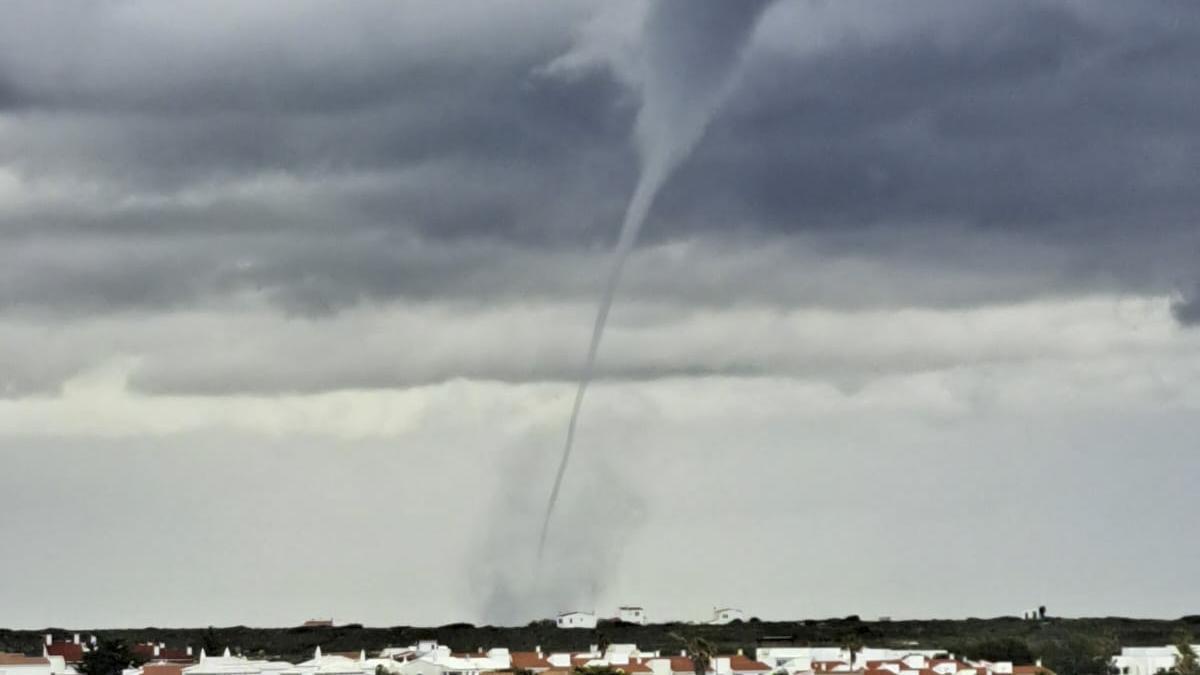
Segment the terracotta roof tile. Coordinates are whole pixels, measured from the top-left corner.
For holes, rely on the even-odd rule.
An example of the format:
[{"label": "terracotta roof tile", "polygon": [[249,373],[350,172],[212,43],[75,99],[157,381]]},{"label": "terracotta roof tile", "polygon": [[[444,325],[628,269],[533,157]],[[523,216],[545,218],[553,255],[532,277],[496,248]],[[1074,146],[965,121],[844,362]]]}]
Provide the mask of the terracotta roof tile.
[{"label": "terracotta roof tile", "polygon": [[182,675],[183,668],[183,664],[157,663],[150,663],[143,666],[143,675]]},{"label": "terracotta roof tile", "polygon": [[731,670],[735,672],[767,672],[771,671],[771,667],[763,663],[740,654],[736,654],[729,657]]},{"label": "terracotta roof tile", "polygon": [[15,666],[49,665],[49,660],[43,657],[31,657],[20,654],[0,652],[0,665]]},{"label": "terracotta roof tile", "polygon": [[693,662],[689,657],[683,656],[669,656],[670,668],[671,672],[694,672],[695,666]]},{"label": "terracotta roof tile", "polygon": [[532,670],[541,669],[548,669],[552,668],[552,664],[543,657],[538,655],[537,652],[521,652],[511,652],[512,666],[515,669],[528,669]]},{"label": "terracotta roof tile", "polygon": [[56,642],[45,647],[47,655],[63,657],[67,663],[77,663],[82,661],[83,655],[83,645],[70,642]]}]

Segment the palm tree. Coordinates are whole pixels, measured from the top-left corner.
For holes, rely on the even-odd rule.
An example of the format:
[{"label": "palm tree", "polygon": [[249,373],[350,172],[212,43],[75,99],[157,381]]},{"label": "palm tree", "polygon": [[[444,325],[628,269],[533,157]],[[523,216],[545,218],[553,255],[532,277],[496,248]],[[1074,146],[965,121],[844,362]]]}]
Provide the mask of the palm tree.
[{"label": "palm tree", "polygon": [[683,644],[686,656],[692,661],[695,675],[706,675],[712,659],[716,652],[716,648],[713,644],[701,637],[686,637],[677,633],[671,633],[670,636]]},{"label": "palm tree", "polygon": [[1173,636],[1176,648],[1181,654],[1173,670],[1177,675],[1197,675],[1200,671],[1200,667],[1196,654],[1191,648],[1192,638],[1191,634],[1185,631],[1179,631]]},{"label": "palm tree", "polygon": [[849,635],[843,638],[840,646],[849,653],[850,665],[852,670],[855,665],[855,656],[861,649],[863,645],[857,635]]}]

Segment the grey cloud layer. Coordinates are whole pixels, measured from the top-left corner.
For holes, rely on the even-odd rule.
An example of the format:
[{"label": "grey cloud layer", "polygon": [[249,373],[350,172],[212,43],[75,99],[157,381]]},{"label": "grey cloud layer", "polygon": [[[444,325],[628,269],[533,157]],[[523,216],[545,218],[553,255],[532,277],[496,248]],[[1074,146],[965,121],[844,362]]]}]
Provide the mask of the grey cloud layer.
[{"label": "grey cloud layer", "polygon": [[[627,48],[621,23],[574,55],[601,3],[513,2],[496,3],[358,3],[351,12],[325,5],[101,3],[63,7],[32,3],[10,7],[0,45],[0,309],[62,321],[114,311],[152,313],[218,307],[245,293],[265,296],[282,312],[328,317],[362,302],[573,303],[591,299],[636,169],[630,137],[638,85],[619,69]],[[1100,291],[1180,293],[1175,313],[1181,323],[1195,322],[1200,191],[1199,9],[1191,3],[1163,3],[1153,12],[1134,12],[1121,2],[1028,1],[969,6],[930,0],[896,9],[873,3],[782,3],[768,15],[750,52],[745,78],[697,151],[662,194],[621,293],[678,308],[753,306],[961,306]]]}]

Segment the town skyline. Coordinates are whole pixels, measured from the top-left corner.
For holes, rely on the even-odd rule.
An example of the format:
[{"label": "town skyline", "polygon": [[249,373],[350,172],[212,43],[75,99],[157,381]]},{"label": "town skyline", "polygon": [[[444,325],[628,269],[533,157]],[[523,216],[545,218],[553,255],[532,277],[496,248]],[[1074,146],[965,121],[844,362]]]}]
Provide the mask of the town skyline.
[{"label": "town skyline", "polygon": [[696,618],[732,606],[752,617],[1001,617],[1044,605],[1057,617],[1196,615],[1200,392],[1200,3],[1160,2],[1151,11],[1123,0],[738,0],[361,0],[11,1],[0,24],[0,627],[290,626],[302,618],[331,616],[375,626],[507,625],[638,602],[653,617]]}]

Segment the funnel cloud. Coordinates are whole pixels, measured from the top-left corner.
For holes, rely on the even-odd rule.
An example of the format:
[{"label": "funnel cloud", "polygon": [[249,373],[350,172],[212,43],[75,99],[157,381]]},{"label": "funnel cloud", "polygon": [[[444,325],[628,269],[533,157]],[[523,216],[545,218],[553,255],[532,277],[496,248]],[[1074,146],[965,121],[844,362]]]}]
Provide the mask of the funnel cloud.
[{"label": "funnel cloud", "polygon": [[540,561],[563,480],[570,461],[579,417],[614,296],[625,265],[656,196],[674,169],[683,161],[699,141],[730,86],[743,51],[760,16],[773,0],[752,0],[744,2],[693,2],[689,0],[667,0],[653,4],[643,29],[643,78],[642,103],[635,124],[634,137],[641,164],[641,174],[625,213],[592,330],[584,368],[574,398],[565,444],[546,508],[538,548]]}]

